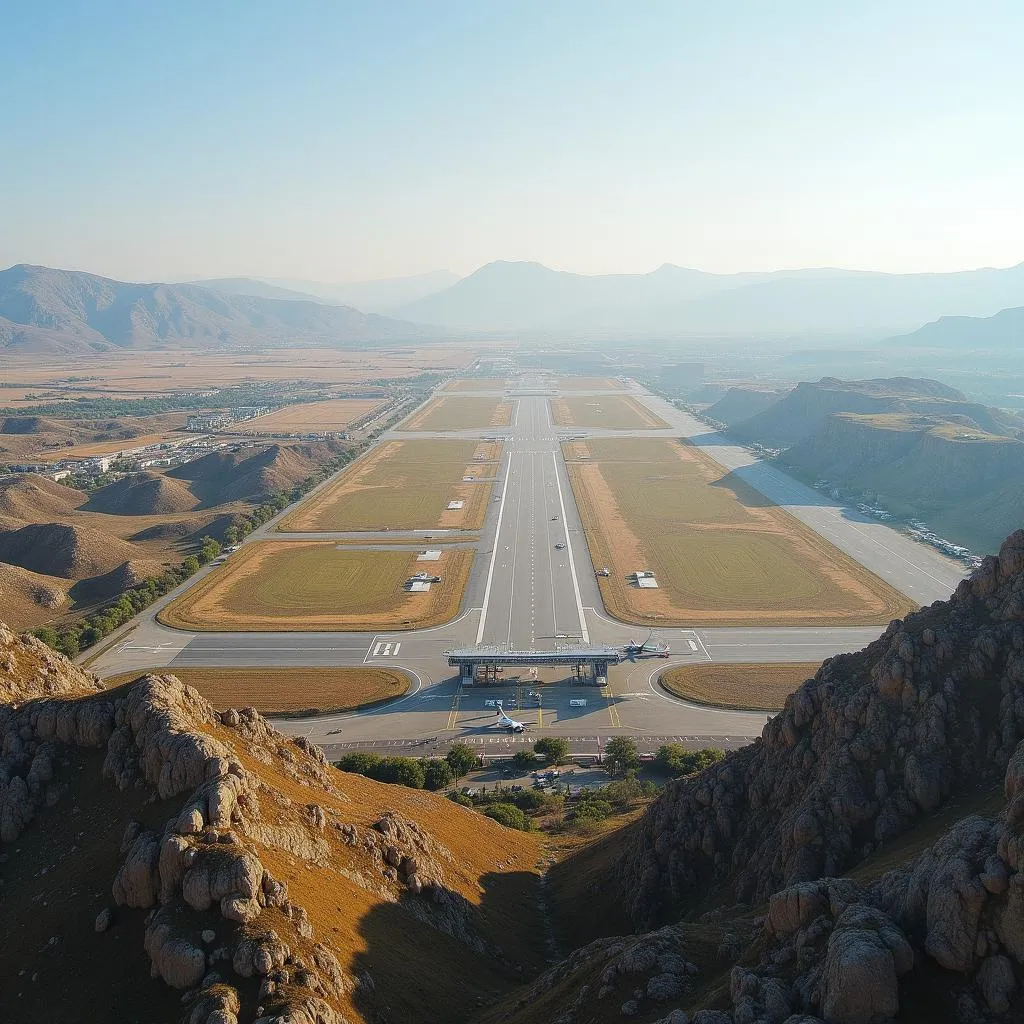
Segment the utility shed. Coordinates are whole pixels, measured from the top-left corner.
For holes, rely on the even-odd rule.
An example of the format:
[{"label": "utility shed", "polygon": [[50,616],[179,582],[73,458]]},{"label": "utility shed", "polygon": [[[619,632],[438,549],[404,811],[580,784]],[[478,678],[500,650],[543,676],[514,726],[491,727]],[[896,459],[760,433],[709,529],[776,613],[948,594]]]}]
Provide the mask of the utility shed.
[{"label": "utility shed", "polygon": [[458,510],[464,507],[464,500],[453,500],[448,502],[447,506],[447,510]]},{"label": "utility shed", "polygon": [[429,591],[432,583],[425,581],[416,580],[410,582],[406,585],[406,589],[410,592],[415,593],[421,593]]},{"label": "utility shed", "polygon": [[436,561],[440,560],[442,552],[441,550],[431,550],[429,549],[424,551],[419,555],[417,557],[417,561],[423,562],[428,561]]},{"label": "utility shed", "polygon": [[658,589],[658,584],[655,577],[651,576],[637,576],[637,586],[643,589]]}]

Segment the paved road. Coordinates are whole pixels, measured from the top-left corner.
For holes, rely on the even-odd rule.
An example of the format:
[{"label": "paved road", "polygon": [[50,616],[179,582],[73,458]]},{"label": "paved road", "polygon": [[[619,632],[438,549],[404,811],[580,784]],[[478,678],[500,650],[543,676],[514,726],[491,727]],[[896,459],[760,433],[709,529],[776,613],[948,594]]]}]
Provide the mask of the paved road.
[{"label": "paved road", "polygon": [[[396,667],[407,671],[415,682],[406,698],[365,712],[280,722],[285,731],[305,734],[335,752],[352,743],[386,749],[447,744],[458,738],[496,749],[523,739],[496,733],[488,700],[501,699],[512,716],[528,725],[527,738],[548,731],[570,738],[576,750],[627,732],[650,746],[666,735],[731,747],[760,734],[768,715],[700,707],[672,697],[659,688],[655,678],[668,666],[698,662],[818,662],[837,653],[859,649],[879,635],[879,628],[663,628],[654,635],[671,643],[673,657],[616,666],[603,689],[565,684],[544,688],[540,707],[527,695],[537,680],[508,678],[499,688],[462,688],[446,663],[446,650],[479,643],[543,650],[568,642],[623,643],[637,630],[606,617],[558,441],[563,431],[552,426],[548,397],[526,394],[517,398],[512,425],[494,430],[443,432],[436,436],[502,434],[507,437],[495,489],[458,619],[436,629],[401,633],[184,633],[158,625],[151,608],[128,638],[101,656],[93,667],[102,674],[160,666],[328,666],[362,664]],[[791,511],[844,550],[923,604],[949,595],[964,569],[883,526],[828,502],[668,404],[638,389],[631,392],[670,424],[669,429],[619,432],[572,430],[587,435],[691,437],[724,466]],[[380,541],[381,535],[326,534],[333,537]]]}]

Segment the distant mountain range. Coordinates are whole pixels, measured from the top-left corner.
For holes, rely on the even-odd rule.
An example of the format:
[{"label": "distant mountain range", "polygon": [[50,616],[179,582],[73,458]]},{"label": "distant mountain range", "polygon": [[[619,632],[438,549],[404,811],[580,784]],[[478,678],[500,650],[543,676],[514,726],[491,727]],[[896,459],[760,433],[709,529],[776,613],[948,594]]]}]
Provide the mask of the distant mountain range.
[{"label": "distant mountain range", "polygon": [[0,273],[0,350],[28,352],[55,352],[78,353],[118,348],[139,349],[191,346],[215,347],[243,344],[353,346],[423,340],[432,336],[430,329],[346,307],[312,301],[228,293],[194,285],[130,284],[79,272],[18,264]]},{"label": "distant mountain range", "polygon": [[748,335],[881,334],[910,329],[945,315],[989,316],[1005,308],[1024,304],[1024,266],[940,274],[890,274],[827,269],[717,275],[666,264],[649,274],[588,276],[552,270],[538,263],[498,262],[490,263],[447,288],[393,309],[394,315],[416,322],[469,329],[585,331],[663,337]]},{"label": "distant mountain range", "polygon": [[267,284],[285,288],[325,302],[353,306],[365,312],[391,314],[400,307],[448,288],[460,280],[459,276],[447,270],[440,270],[413,276],[349,283],[328,283],[302,279],[263,279]]},{"label": "distant mountain range", "polygon": [[992,316],[982,318],[969,316],[944,316],[911,333],[891,340],[894,344],[960,351],[1010,352],[1016,354],[1024,352],[1024,306],[1004,309]]}]

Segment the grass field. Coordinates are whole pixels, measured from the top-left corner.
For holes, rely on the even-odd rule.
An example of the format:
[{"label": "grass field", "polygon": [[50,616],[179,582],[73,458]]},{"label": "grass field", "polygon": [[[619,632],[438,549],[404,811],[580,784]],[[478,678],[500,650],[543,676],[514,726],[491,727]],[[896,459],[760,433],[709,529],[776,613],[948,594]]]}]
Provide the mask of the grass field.
[{"label": "grass field", "polygon": [[379,398],[361,399],[337,399],[319,402],[301,403],[283,408],[264,416],[239,424],[238,428],[244,432],[259,433],[293,432],[300,433],[342,430],[354,421],[359,419],[382,405],[384,400]]},{"label": "grass field", "polygon": [[[578,461],[579,450],[566,447],[569,473],[582,516],[593,563],[611,568],[612,575],[599,581],[606,609],[620,620],[636,624],[779,625],[881,625],[914,609],[912,602],[787,513],[744,484],[695,447],[661,439],[589,439],[589,460]],[[641,568],[654,570],[659,584],[658,590],[640,590],[625,577]]]},{"label": "grass field", "polygon": [[668,427],[667,423],[629,396],[604,395],[600,396],[577,396],[554,399],[550,402],[553,421],[559,427],[585,427],[628,430],[637,429],[659,429]]},{"label": "grass field", "polygon": [[408,431],[443,431],[505,426],[511,422],[513,404],[492,398],[439,396],[434,398],[403,423],[398,429]]},{"label": "grass field", "polygon": [[[397,671],[369,667],[265,668],[224,668],[177,667],[148,670],[155,672],[172,674],[194,687],[218,709],[253,707],[263,715],[281,715],[348,711],[405,694],[410,686],[409,678]],[[144,672],[136,671],[108,677],[105,682],[108,687],[134,680]]]},{"label": "grass field", "polygon": [[168,442],[178,442],[188,439],[189,435],[179,432],[161,432],[127,439],[83,444],[59,448],[43,450],[35,456],[35,460],[44,463],[58,462],[66,459],[83,458],[113,454],[122,451]]},{"label": "grass field", "polygon": [[507,382],[506,378],[486,377],[480,378],[462,378],[449,381],[442,390],[455,392],[466,391],[501,391],[505,389]]},{"label": "grass field", "polygon": [[805,681],[813,676],[819,667],[817,663],[739,664],[719,663],[703,663],[683,666],[666,671],[660,678],[661,686],[675,695],[704,704],[741,709],[773,711],[781,709],[787,697]]},{"label": "grass field", "polygon": [[[397,440],[380,444],[283,519],[278,528],[282,532],[354,531],[433,529],[479,529],[483,524],[493,484],[464,482],[464,476],[491,479],[497,472],[500,447],[494,444],[481,445],[471,440]],[[448,511],[446,505],[455,499],[466,502],[461,510]],[[476,453],[492,457],[474,461]]]},{"label": "grass field", "polygon": [[[415,552],[339,548],[330,541],[286,542],[249,543],[241,551],[162,610],[158,616],[161,622],[178,628],[201,631],[234,630],[258,631],[267,630],[309,631],[314,630],[362,631],[432,627],[443,623],[456,616],[473,559],[473,551],[447,550],[437,562],[417,563]],[[428,592],[409,594],[402,588],[407,577],[424,570],[442,577]]]}]

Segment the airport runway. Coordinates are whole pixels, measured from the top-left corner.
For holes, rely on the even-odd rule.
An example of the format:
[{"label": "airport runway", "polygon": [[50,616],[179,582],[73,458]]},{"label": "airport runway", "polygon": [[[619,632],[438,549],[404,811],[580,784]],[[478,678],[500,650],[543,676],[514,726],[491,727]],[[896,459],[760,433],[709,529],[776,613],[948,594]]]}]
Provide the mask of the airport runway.
[{"label": "airport runway", "polygon": [[837,653],[858,650],[877,637],[881,628],[669,628],[655,631],[655,638],[671,644],[672,658],[626,662],[610,670],[606,688],[561,684],[543,688],[540,706],[530,696],[531,676],[486,689],[462,687],[445,660],[448,649],[482,644],[541,650],[578,642],[622,644],[638,630],[606,617],[560,447],[562,435],[690,437],[721,463],[921,604],[948,596],[964,573],[963,567],[907,539],[894,530],[835,505],[707,429],[702,423],[638,388],[614,392],[634,395],[671,425],[659,431],[602,431],[553,427],[547,395],[519,394],[510,426],[436,434],[392,430],[383,437],[502,436],[505,440],[498,478],[459,616],[452,622],[430,630],[386,633],[186,633],[160,626],[153,617],[159,605],[145,612],[130,635],[100,656],[91,668],[102,674],[156,667],[215,666],[331,666],[360,664],[402,668],[415,680],[407,696],[382,707],[349,714],[279,721],[283,731],[306,735],[334,753],[364,744],[379,749],[442,747],[460,739],[496,751],[521,740],[494,729],[494,709],[485,703],[500,698],[511,715],[528,726],[527,739],[549,732],[570,738],[574,750],[590,749],[616,735],[629,734],[648,746],[666,736],[721,746],[736,746],[760,734],[769,715],[706,708],[670,696],[657,685],[657,676],[668,667],[695,662],[818,662]]}]

